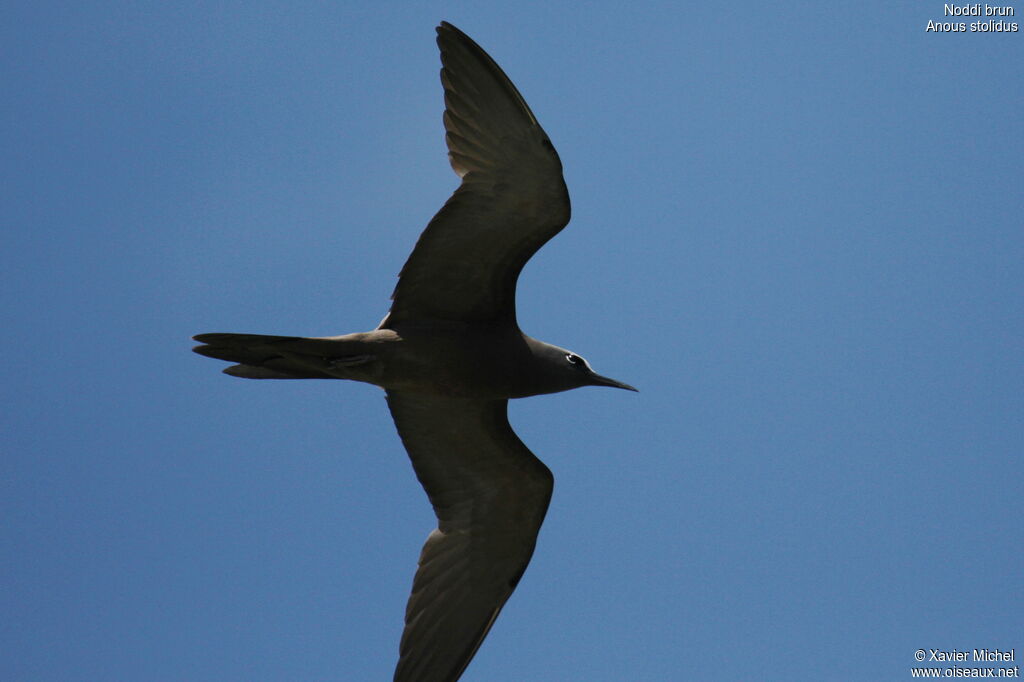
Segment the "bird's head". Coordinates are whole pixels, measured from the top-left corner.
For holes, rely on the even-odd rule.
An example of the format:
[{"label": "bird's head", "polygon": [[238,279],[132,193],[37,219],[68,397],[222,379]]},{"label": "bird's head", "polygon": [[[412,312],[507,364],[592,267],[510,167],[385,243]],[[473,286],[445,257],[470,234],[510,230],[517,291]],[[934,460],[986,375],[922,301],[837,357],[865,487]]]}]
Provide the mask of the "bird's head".
[{"label": "bird's head", "polygon": [[639,391],[632,386],[596,373],[585,359],[572,351],[547,344],[540,344],[539,348],[534,349],[535,356],[541,359],[545,377],[555,387],[553,391],[560,391],[587,386],[605,386],[634,391]]}]

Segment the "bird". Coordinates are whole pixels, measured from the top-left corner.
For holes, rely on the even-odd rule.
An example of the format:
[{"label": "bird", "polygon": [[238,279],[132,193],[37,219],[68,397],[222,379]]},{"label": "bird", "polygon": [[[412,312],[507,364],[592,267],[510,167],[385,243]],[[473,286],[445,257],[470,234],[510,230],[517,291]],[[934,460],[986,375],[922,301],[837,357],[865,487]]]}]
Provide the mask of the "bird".
[{"label": "bird", "polygon": [[383,388],[396,429],[437,517],[437,528],[430,533],[421,551],[407,605],[394,682],[447,682],[457,680],[464,672],[527,568],[553,492],[553,474],[516,435],[507,418],[508,400],[590,386],[602,386],[637,391],[632,386],[598,374],[575,352],[531,338],[518,328],[515,294],[519,274],[532,255],[570,222],[570,202],[559,155],[517,88],[492,58],[462,31],[444,20],[436,29],[445,106],[443,121],[450,164],[462,182],[428,224],[400,272],[387,315],[373,331],[329,337],[305,337],[226,333],[196,334],[195,353],[235,363],[223,372],[247,379],[343,379],[369,383]]}]

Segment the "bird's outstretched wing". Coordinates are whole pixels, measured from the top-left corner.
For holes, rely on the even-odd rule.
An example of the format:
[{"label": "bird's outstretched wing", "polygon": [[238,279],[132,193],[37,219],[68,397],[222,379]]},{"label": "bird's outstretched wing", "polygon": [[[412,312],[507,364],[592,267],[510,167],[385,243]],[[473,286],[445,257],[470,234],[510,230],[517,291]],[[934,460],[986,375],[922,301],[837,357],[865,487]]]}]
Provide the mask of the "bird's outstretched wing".
[{"label": "bird's outstretched wing", "polygon": [[453,26],[443,21],[437,30],[442,62],[441,78],[445,93],[444,122],[451,166],[462,179],[461,185],[428,225],[401,271],[390,313],[381,326],[388,327],[410,319],[437,319],[515,323],[515,286],[520,271],[533,254],[568,223],[571,209],[558,154],[516,88],[495,62],[474,41]]},{"label": "bird's outstretched wing", "polygon": [[395,682],[456,681],[470,661],[525,570],[532,555],[553,487],[553,476],[518,438],[507,421],[507,400],[483,401],[388,391],[388,403],[400,436],[438,517],[438,527],[429,536],[423,548],[407,606],[399,659],[394,678]]}]

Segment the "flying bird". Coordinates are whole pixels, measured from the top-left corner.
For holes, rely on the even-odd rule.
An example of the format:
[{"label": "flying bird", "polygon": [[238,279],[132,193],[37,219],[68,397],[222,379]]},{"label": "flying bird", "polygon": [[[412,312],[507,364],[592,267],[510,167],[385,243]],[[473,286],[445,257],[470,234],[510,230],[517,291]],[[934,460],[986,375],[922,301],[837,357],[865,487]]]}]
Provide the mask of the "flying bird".
[{"label": "flying bird", "polygon": [[439,521],[423,546],[407,607],[394,678],[395,682],[448,682],[460,678],[529,564],[553,489],[552,473],[518,438],[507,420],[507,400],[589,386],[637,389],[596,373],[581,356],[522,333],[516,319],[515,290],[519,273],[532,255],[570,221],[570,203],[558,154],[518,90],[490,56],[455,26],[443,21],[437,29],[445,104],[443,119],[450,162],[462,183],[426,227],[400,273],[389,312],[374,331],[330,337],[302,337],[217,333],[195,335],[198,354],[235,363],[223,371],[232,376],[254,379],[348,379],[383,387],[397,430]]}]

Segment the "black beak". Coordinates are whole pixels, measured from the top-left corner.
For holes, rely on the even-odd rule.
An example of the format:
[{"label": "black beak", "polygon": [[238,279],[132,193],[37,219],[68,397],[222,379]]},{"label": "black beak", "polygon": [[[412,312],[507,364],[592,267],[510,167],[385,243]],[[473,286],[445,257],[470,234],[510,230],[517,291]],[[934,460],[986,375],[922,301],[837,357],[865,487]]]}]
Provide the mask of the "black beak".
[{"label": "black beak", "polygon": [[590,376],[592,385],[605,386],[638,392],[638,389],[632,386],[595,373]]}]

